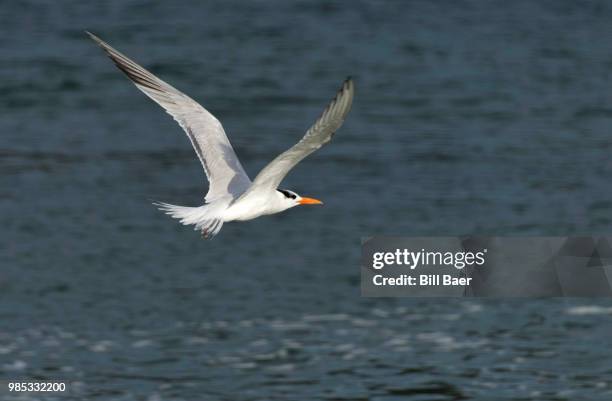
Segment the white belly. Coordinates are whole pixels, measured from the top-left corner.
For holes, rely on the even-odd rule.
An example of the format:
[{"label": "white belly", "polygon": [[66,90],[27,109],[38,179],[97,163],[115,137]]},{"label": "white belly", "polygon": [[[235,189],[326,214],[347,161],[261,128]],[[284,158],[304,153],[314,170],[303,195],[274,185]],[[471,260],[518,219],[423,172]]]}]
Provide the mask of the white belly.
[{"label": "white belly", "polygon": [[244,221],[254,219],[263,215],[265,215],[277,213],[285,209],[279,209],[269,197],[255,196],[240,198],[239,200],[229,206],[223,213],[223,219],[225,222],[234,221]]}]

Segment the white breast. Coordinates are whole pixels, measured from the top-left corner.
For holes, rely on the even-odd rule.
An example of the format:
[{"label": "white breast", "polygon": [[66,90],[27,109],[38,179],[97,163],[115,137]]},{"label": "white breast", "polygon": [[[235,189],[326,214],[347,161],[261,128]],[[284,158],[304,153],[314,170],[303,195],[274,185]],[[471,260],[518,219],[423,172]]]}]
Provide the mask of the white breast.
[{"label": "white breast", "polygon": [[273,193],[268,193],[267,191],[264,193],[256,192],[250,193],[244,197],[237,200],[226,209],[223,214],[223,219],[225,222],[234,221],[241,221],[250,220],[261,216],[280,212],[286,209],[285,205],[278,203],[278,197]]}]

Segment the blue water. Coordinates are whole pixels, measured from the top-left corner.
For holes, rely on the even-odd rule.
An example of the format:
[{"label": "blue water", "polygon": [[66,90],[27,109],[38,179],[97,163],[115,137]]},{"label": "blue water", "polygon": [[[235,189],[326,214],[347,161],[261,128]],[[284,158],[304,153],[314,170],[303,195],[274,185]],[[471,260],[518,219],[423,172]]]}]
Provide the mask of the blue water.
[{"label": "blue water", "polygon": [[[300,1],[149,2],[119,1],[11,2],[0,9],[0,380],[62,380],[68,383],[68,394],[0,394],[2,400],[358,400],[612,400],[611,304],[602,300],[544,300],[516,301],[361,299],[359,292],[360,238],[371,235],[542,235],[609,234],[612,226],[612,5],[601,2],[547,1],[338,2]],[[83,32],[87,28],[197,100],[220,119],[251,178],[276,155],[295,143],[315,120],[348,74],[356,80],[354,109],[332,143],[297,166],[282,186],[324,200],[325,207],[300,208],[247,223],[226,225],[212,242],[154,210],[149,200],[199,206],[207,187],[204,175],[184,133],[160,108],[135,89]]]}]

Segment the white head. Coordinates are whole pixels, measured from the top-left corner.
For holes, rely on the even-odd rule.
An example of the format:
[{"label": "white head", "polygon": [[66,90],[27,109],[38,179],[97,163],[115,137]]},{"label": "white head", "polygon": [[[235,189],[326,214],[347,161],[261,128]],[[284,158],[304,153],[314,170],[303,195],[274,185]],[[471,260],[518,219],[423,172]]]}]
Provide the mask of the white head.
[{"label": "white head", "polygon": [[292,191],[283,189],[276,189],[276,196],[280,206],[285,210],[299,205],[305,205],[324,204],[321,201],[313,198],[303,197]]}]

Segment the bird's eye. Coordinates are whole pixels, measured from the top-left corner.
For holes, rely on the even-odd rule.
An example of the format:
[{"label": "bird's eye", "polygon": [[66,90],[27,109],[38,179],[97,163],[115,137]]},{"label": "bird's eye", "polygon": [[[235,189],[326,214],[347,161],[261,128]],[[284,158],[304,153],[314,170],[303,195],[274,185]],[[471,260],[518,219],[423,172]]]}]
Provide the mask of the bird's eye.
[{"label": "bird's eye", "polygon": [[296,195],[292,193],[291,192],[286,190],[278,189],[278,191],[282,193],[286,198],[292,199],[296,199]]}]

